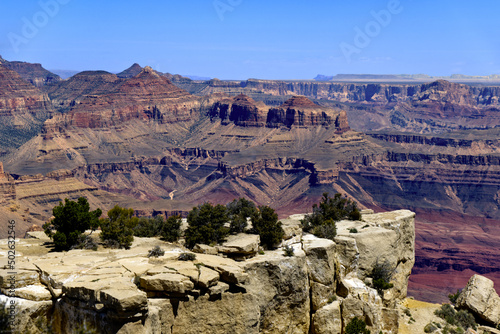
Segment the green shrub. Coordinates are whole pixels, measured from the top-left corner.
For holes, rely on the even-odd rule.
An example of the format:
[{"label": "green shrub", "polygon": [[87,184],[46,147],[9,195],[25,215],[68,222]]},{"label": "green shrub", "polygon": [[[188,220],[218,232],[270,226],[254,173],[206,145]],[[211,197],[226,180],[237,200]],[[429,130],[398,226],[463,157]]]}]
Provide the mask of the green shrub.
[{"label": "green shrub", "polygon": [[194,261],[196,258],[196,254],[187,252],[184,252],[179,255],[178,260],[183,261]]},{"label": "green shrub", "polygon": [[461,290],[457,289],[457,292],[454,294],[449,294],[448,297],[450,301],[452,304],[456,304],[456,302],[460,294]]},{"label": "green shrub", "polygon": [[329,304],[337,300],[337,296],[336,295],[332,295],[327,301],[328,305]]},{"label": "green shrub", "polygon": [[[477,327],[474,316],[465,310],[459,310],[458,312],[449,304],[443,304],[441,308],[435,311],[435,315],[445,320],[449,324],[453,326],[457,326],[463,329],[471,328],[476,329]],[[450,331],[454,330],[456,329],[451,328]]]},{"label": "green shrub", "polygon": [[100,236],[107,247],[116,248],[122,248],[129,249],[133,241],[133,230],[136,226],[138,222],[138,218],[133,216],[135,210],[131,209],[122,208],[117,205],[108,212],[108,218],[105,219],[101,219],[100,223],[101,227],[101,232]]},{"label": "green shrub", "polygon": [[225,227],[225,224],[229,221],[226,207],[221,205],[214,206],[208,202],[193,208],[188,214],[187,219],[189,226],[185,232],[185,238],[187,247],[192,248],[198,243],[209,245],[215,243],[220,243],[226,238],[229,233],[229,228]]},{"label": "green shrub", "polygon": [[358,233],[358,230],[355,228],[350,228],[349,231],[351,233]]},{"label": "green shrub", "polygon": [[383,263],[379,263],[378,260],[372,269],[370,276],[371,276],[373,280],[373,286],[380,294],[384,290],[389,289],[393,287],[393,285],[390,281],[392,277],[393,271],[388,261],[386,261]]},{"label": "green shrub", "polygon": [[168,242],[175,242],[179,239],[181,235],[181,231],[180,228],[182,223],[182,219],[181,216],[171,216],[164,222],[161,228],[161,235],[162,239]]},{"label": "green shrub", "polygon": [[320,238],[323,238],[333,240],[336,236],[337,235],[336,226],[335,222],[333,220],[329,219],[324,222],[320,225],[313,228],[312,233],[316,236]]},{"label": "green shrub", "polygon": [[254,213],[251,219],[253,227],[252,230],[253,233],[259,234],[260,238],[260,243],[268,249],[272,249],[282,241],[284,234],[281,223],[278,219],[278,216],[273,209],[268,206],[260,206],[258,210]]},{"label": "green shrub", "polygon": [[345,333],[348,334],[370,334],[370,332],[366,327],[366,322],[362,320],[355,317],[348,323],[345,329]]},{"label": "green shrub", "polygon": [[476,330],[477,326],[477,324],[473,315],[466,310],[459,310],[456,314],[455,318],[457,323],[463,328],[466,329],[471,328],[475,330]]},{"label": "green shrub", "polygon": [[428,323],[424,328],[424,332],[427,333],[431,333],[437,330],[439,328],[433,323]]},{"label": "green shrub", "polygon": [[[328,235],[330,240],[336,236],[336,231],[335,222],[343,219],[358,220],[362,217],[357,207],[357,203],[343,196],[339,193],[336,193],[333,198],[329,197],[328,193],[324,193],[318,207],[317,203],[313,205],[313,211],[311,215],[306,215],[302,221],[301,220],[303,230],[307,232],[311,232],[319,237],[324,237],[324,235]],[[326,228],[318,228],[324,225],[329,226]]]},{"label": "green shrub", "polygon": [[241,233],[245,232],[248,224],[247,222],[247,218],[251,218],[257,211],[255,204],[251,201],[244,198],[239,198],[238,200],[234,200],[226,205],[228,211],[228,215],[230,222],[230,233]]},{"label": "green shrub", "polygon": [[154,248],[150,250],[148,254],[148,257],[157,257],[162,256],[166,253],[165,252],[161,247],[157,245],[158,246],[152,247]]},{"label": "green shrub", "polygon": [[8,309],[6,309],[6,304],[8,304],[4,301],[0,303],[0,333],[10,333],[11,331],[11,320],[10,318]]},{"label": "green shrub", "polygon": [[[78,244],[80,236],[85,230],[90,229],[95,230],[99,225],[99,218],[103,212],[99,209],[90,212],[90,206],[86,198],[80,197],[76,202],[66,199],[64,203],[60,202],[59,205],[53,208],[53,214],[54,218],[51,223],[46,223],[43,227],[46,234],[53,239],[56,250],[68,250],[73,246]],[[54,228],[56,232],[53,231]]]},{"label": "green shrub", "polygon": [[153,237],[160,236],[164,224],[164,220],[162,216],[157,216],[153,218],[149,218],[143,217],[139,218],[137,224],[133,230],[134,236],[141,237]]},{"label": "green shrub", "polygon": [[284,256],[290,257],[294,256],[294,248],[292,246],[288,245],[283,248],[284,254]]},{"label": "green shrub", "polygon": [[92,236],[88,235],[83,235],[83,234],[78,237],[78,241],[76,245],[72,246],[71,249],[91,249],[95,251],[99,248],[97,243]]}]

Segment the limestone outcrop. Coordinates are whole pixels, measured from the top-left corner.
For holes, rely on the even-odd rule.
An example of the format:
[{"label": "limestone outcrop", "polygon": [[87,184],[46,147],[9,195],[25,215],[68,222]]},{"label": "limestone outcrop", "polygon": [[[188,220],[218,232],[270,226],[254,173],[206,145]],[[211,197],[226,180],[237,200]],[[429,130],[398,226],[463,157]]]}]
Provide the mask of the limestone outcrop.
[{"label": "limestone outcrop", "polygon": [[496,327],[500,324],[500,298],[495,290],[493,281],[481,275],[473,275],[466,286],[461,292],[457,300],[457,307],[464,308],[469,310],[478,317],[487,323]]},{"label": "limestone outcrop", "polygon": [[[338,237],[333,241],[298,232],[302,215],[292,215],[285,221],[289,234],[283,244],[293,248],[294,256],[285,256],[283,249],[254,253],[259,240],[252,236],[238,235],[230,237],[224,245],[212,248],[217,252],[208,252],[201,245],[194,261],[180,261],[179,255],[186,251],[179,246],[155,239],[136,238],[130,250],[100,249],[96,251],[72,250],[67,252],[33,255],[33,248],[36,242],[43,248],[41,239],[19,239],[16,245],[18,254],[30,253],[29,257],[22,255],[17,259],[15,280],[10,279],[7,252],[0,252],[0,272],[1,300],[14,300],[17,309],[16,330],[38,333],[44,328],[50,328],[59,333],[72,333],[86,328],[101,333],[262,333],[343,333],[348,322],[355,317],[362,318],[373,332],[398,333],[398,313],[397,302],[405,298],[407,281],[414,258],[414,214],[406,210],[374,214],[363,213],[362,221],[341,221],[337,223]],[[395,286],[379,294],[366,279],[376,261],[387,261],[394,269],[391,282]],[[148,251],[157,244],[166,251],[161,257],[148,257]],[[7,250],[8,244],[4,239],[0,244],[0,249]],[[233,251],[243,257],[227,258]],[[358,233],[348,232],[357,227]]]}]

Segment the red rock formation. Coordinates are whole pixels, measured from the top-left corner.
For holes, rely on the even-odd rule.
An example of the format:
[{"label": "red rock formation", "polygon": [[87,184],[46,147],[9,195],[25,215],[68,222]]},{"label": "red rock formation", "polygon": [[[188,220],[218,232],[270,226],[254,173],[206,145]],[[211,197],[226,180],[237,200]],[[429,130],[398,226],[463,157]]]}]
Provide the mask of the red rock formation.
[{"label": "red rock formation", "polygon": [[52,109],[49,98],[35,87],[22,79],[19,74],[9,69],[4,66],[0,65],[0,116],[11,116],[17,113],[24,112],[37,113],[41,112],[43,113],[50,112]]},{"label": "red rock formation", "polygon": [[[58,116],[46,124],[43,132],[46,138],[50,138],[62,128],[70,126],[85,128],[98,128],[116,125],[133,119],[147,120],[152,119],[161,123],[167,123],[191,120],[191,110],[200,104],[200,100],[172,84],[168,79],[160,75],[147,66],[137,75],[129,79],[120,79],[116,76],[107,72],[89,73],[81,73],[70,79],[68,84],[64,85],[66,91],[51,94],[56,100],[61,99],[63,103],[73,105],[68,113]],[[83,82],[89,85],[80,85]]]},{"label": "red rock formation", "polygon": [[0,59],[0,64],[14,71],[19,74],[21,78],[28,82],[37,87],[41,87],[45,85],[50,84],[56,83],[62,80],[59,76],[47,70],[37,63],[31,63],[16,61],[12,61],[12,62]]},{"label": "red rock formation", "polygon": [[241,94],[232,98],[227,98],[217,102],[210,109],[209,114],[212,120],[220,119],[223,125],[231,122],[239,126],[269,127],[294,126],[322,126],[335,125],[341,132],[349,129],[347,120],[347,116],[345,112],[338,112],[328,108],[317,105],[310,100],[303,96],[295,96],[288,100],[280,106],[276,108],[272,108],[266,105],[262,102],[258,102],[247,96]]}]

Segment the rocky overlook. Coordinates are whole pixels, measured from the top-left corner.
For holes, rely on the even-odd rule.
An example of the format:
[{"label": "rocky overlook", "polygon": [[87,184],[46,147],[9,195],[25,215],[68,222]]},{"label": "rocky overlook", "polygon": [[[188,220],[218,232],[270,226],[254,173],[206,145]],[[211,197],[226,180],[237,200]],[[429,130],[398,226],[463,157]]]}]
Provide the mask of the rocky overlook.
[{"label": "rocky overlook", "polygon": [[[39,332],[41,322],[60,333],[70,333],[82,327],[104,333],[224,333],[230,331],[234,333],[342,333],[349,321],[355,317],[362,318],[373,332],[397,333],[400,326],[399,302],[405,298],[408,278],[414,261],[414,213],[404,210],[377,214],[364,213],[361,221],[342,221],[337,223],[338,235],[334,241],[303,234],[298,225],[302,216],[296,215],[284,220],[285,240],[282,244],[293,247],[295,255],[287,257],[281,249],[257,254],[258,241],[238,235],[221,246],[213,247],[198,247],[195,261],[178,261],[179,255],[186,251],[180,244],[169,244],[156,239],[137,239],[130,250],[73,250],[62,253],[46,252],[43,232],[29,232],[33,238],[41,234],[41,239],[17,239],[16,287],[14,291],[18,313],[16,324],[18,330]],[[394,270],[393,287],[380,293],[370,287],[369,272],[379,261],[386,261]],[[163,247],[166,253],[159,257],[148,257],[148,252],[155,244]],[[247,259],[238,261],[220,255],[228,252],[245,253]],[[0,271],[2,293],[9,289],[6,269]],[[3,254],[0,260],[5,268],[7,257]],[[8,249],[5,239],[0,247]],[[359,233],[350,233],[354,227]]]}]

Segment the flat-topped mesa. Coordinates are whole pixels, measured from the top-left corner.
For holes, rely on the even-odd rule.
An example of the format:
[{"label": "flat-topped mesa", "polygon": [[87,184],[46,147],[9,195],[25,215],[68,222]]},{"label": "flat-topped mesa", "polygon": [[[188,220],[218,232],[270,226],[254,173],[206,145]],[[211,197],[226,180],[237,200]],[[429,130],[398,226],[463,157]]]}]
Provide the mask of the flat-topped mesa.
[{"label": "flat-topped mesa", "polygon": [[40,112],[46,113],[52,111],[52,108],[48,96],[42,93],[39,89],[22,79],[20,75],[14,71],[0,64],[0,116],[10,116],[20,112],[29,112],[34,114]]},{"label": "flat-topped mesa", "polygon": [[295,96],[288,100],[279,107],[269,107],[260,101],[256,101],[245,95],[241,94],[234,97],[222,99],[213,104],[209,112],[210,117],[212,121],[220,119],[223,124],[231,122],[239,126],[272,127],[291,126],[335,126],[342,132],[349,130],[347,115],[343,110],[339,112],[332,109],[320,106],[303,96]]},{"label": "flat-topped mesa", "polygon": [[294,125],[297,126],[328,126],[333,125],[339,128],[339,132],[344,132],[350,129],[349,128],[346,112],[344,111],[339,112],[332,109],[320,106],[315,103],[304,96],[294,96],[277,108],[270,108],[266,124],[270,127],[278,127],[284,125],[290,127]]},{"label": "flat-topped mesa", "polygon": [[269,109],[263,102],[258,102],[247,96],[242,94],[233,97],[224,99],[213,104],[209,112],[210,117],[212,120],[221,118],[220,119],[223,124],[227,124],[229,122],[234,122],[235,125],[242,126],[264,127],[266,124],[266,120]]}]

